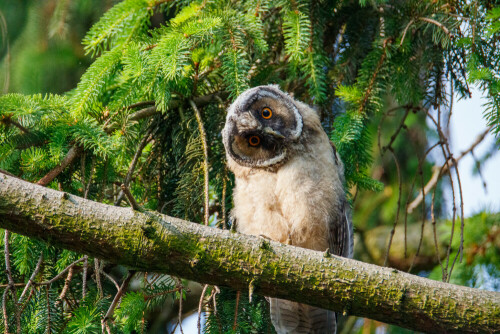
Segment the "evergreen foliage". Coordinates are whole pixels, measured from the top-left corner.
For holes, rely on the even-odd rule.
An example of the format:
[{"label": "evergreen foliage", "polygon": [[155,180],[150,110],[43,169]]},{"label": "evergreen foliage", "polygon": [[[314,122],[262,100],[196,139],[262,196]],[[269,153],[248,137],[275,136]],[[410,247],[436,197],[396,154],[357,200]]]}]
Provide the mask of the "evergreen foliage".
[{"label": "evergreen foliage", "polygon": [[[120,184],[125,184],[142,207],[197,222],[203,222],[204,180],[204,142],[208,143],[209,186],[211,225],[227,228],[233,179],[225,167],[221,133],[228,104],[249,87],[273,83],[316,108],[345,165],[346,186],[354,204],[358,194],[389,204],[359,210],[366,219],[356,223],[360,231],[399,220],[400,200],[417,196],[416,174],[430,176],[431,165],[424,154],[429,145],[426,138],[426,118],[433,109],[451,107],[448,86],[467,99],[473,83],[488,95],[484,117],[500,139],[500,50],[498,43],[500,31],[498,3],[487,1],[368,1],[300,0],[202,1],[126,0],[117,3],[96,20],[105,5],[95,1],[54,1],[49,31],[40,31],[42,4],[26,5],[27,22],[22,32],[7,32],[12,48],[2,50],[2,78],[12,76],[0,98],[0,169],[36,183],[53,170],[78,147],[79,151],[47,186],[99,201],[121,205]],[[151,315],[182,298],[186,290],[174,277],[136,273],[133,288],[127,289],[113,315],[113,322],[103,320],[118,291],[113,281],[124,282],[125,270],[90,258],[74,264],[82,256],[12,233],[1,255],[9,248],[13,281],[28,284],[31,273],[35,272],[34,283],[21,298],[24,286],[12,287],[7,276],[0,276],[8,318],[0,323],[0,331],[26,330],[31,333],[95,333],[104,329],[114,333],[146,332],[155,325]],[[211,311],[204,330],[208,333],[272,333],[265,299],[254,295],[251,303],[243,292],[236,303],[236,292],[223,289],[217,296],[217,313],[213,297],[207,307]],[[466,254],[474,259],[456,266],[459,284],[475,285],[478,269],[498,278],[497,251],[476,258],[471,241],[482,243],[498,218],[479,216],[470,219],[481,221],[482,231],[466,228]],[[391,119],[383,127],[382,141],[392,153],[400,159],[396,170],[392,161],[376,155],[375,132],[392,106],[397,112],[408,111],[402,120],[409,134],[390,139],[399,123]],[[82,49],[72,50],[72,33],[85,32]],[[437,218],[442,216],[441,188],[437,188]],[[451,259],[457,257],[462,246],[455,237]],[[383,177],[374,177],[374,165],[388,170]],[[201,113],[200,125],[189,101],[196,102]],[[413,151],[408,153],[407,140],[419,136],[425,139],[413,141]],[[55,47],[38,56],[43,42]],[[429,201],[423,203],[423,219],[429,216]],[[431,275],[439,280],[442,269],[438,266]],[[45,284],[69,266],[60,279]],[[6,5],[0,9],[5,14],[16,11]],[[403,179],[413,179],[400,187],[399,196],[396,190]],[[416,213],[407,219],[412,223],[420,220]],[[84,16],[80,27],[71,21]],[[60,69],[46,59],[53,56]],[[198,129],[205,128],[206,139]],[[53,84],[60,78],[64,85]],[[37,265],[41,255],[44,265]]]}]

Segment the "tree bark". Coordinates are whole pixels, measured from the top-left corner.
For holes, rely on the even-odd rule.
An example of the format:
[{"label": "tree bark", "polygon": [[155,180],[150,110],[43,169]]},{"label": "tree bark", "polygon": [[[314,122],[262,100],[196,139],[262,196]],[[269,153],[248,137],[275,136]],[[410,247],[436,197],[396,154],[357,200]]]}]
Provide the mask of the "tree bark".
[{"label": "tree bark", "polygon": [[0,227],[31,237],[35,237],[65,248],[140,270],[167,273],[203,283],[225,286],[269,296],[287,299],[385,322],[415,330],[436,333],[491,333],[500,331],[500,293],[484,291],[430,280],[398,271],[305,249],[281,244],[263,239],[208,227],[152,212],[141,213],[128,208],[120,208],[95,202],[32,184],[0,173]]}]

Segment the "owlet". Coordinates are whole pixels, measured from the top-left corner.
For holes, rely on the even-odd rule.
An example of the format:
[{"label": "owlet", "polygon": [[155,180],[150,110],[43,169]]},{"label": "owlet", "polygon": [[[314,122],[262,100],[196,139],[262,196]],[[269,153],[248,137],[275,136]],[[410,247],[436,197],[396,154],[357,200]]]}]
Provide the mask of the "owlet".
[{"label": "owlet", "polygon": [[[234,208],[231,213],[237,224],[237,230],[241,233],[267,237],[273,240],[319,251],[329,250],[333,254],[346,257],[352,257],[353,244],[352,225],[348,217],[348,206],[343,188],[343,165],[322,127],[317,113],[307,105],[295,100],[275,85],[252,88],[241,94],[229,108],[223,134],[223,139],[229,167],[234,174],[236,183],[233,193]],[[282,299],[270,298],[271,319],[278,334],[305,333],[336,333],[336,320],[334,312]]]}]

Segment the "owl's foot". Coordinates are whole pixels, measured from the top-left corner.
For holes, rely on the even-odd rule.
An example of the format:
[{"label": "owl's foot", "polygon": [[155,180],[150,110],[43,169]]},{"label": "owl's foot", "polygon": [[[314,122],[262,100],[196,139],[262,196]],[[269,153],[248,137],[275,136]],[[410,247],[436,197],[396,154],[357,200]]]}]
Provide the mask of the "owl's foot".
[{"label": "owl's foot", "polygon": [[292,245],[292,240],[291,235],[292,234],[288,233],[288,236],[285,242],[285,244],[290,245]]},{"label": "owl's foot", "polygon": [[268,240],[274,240],[269,237],[263,234],[259,234],[259,238],[260,237],[264,238]]}]

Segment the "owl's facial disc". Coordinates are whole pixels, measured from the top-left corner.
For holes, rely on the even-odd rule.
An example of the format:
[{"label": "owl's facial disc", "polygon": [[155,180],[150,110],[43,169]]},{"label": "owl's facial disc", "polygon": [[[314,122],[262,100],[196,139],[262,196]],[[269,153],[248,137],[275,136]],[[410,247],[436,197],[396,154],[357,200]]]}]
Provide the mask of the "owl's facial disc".
[{"label": "owl's facial disc", "polygon": [[284,136],[270,128],[262,128],[261,124],[251,129],[245,126],[242,127],[240,122],[236,121],[226,125],[228,130],[224,137],[224,143],[228,153],[238,164],[249,167],[269,167],[277,164],[285,160],[286,156],[286,144],[284,140]]},{"label": "owl's facial disc", "polygon": [[250,167],[268,167],[279,164],[285,160],[287,155],[287,147],[301,135],[303,123],[302,117],[292,98],[279,90],[276,86],[260,86],[248,90],[239,96],[229,109],[223,134],[224,145],[229,156],[239,164]]}]

